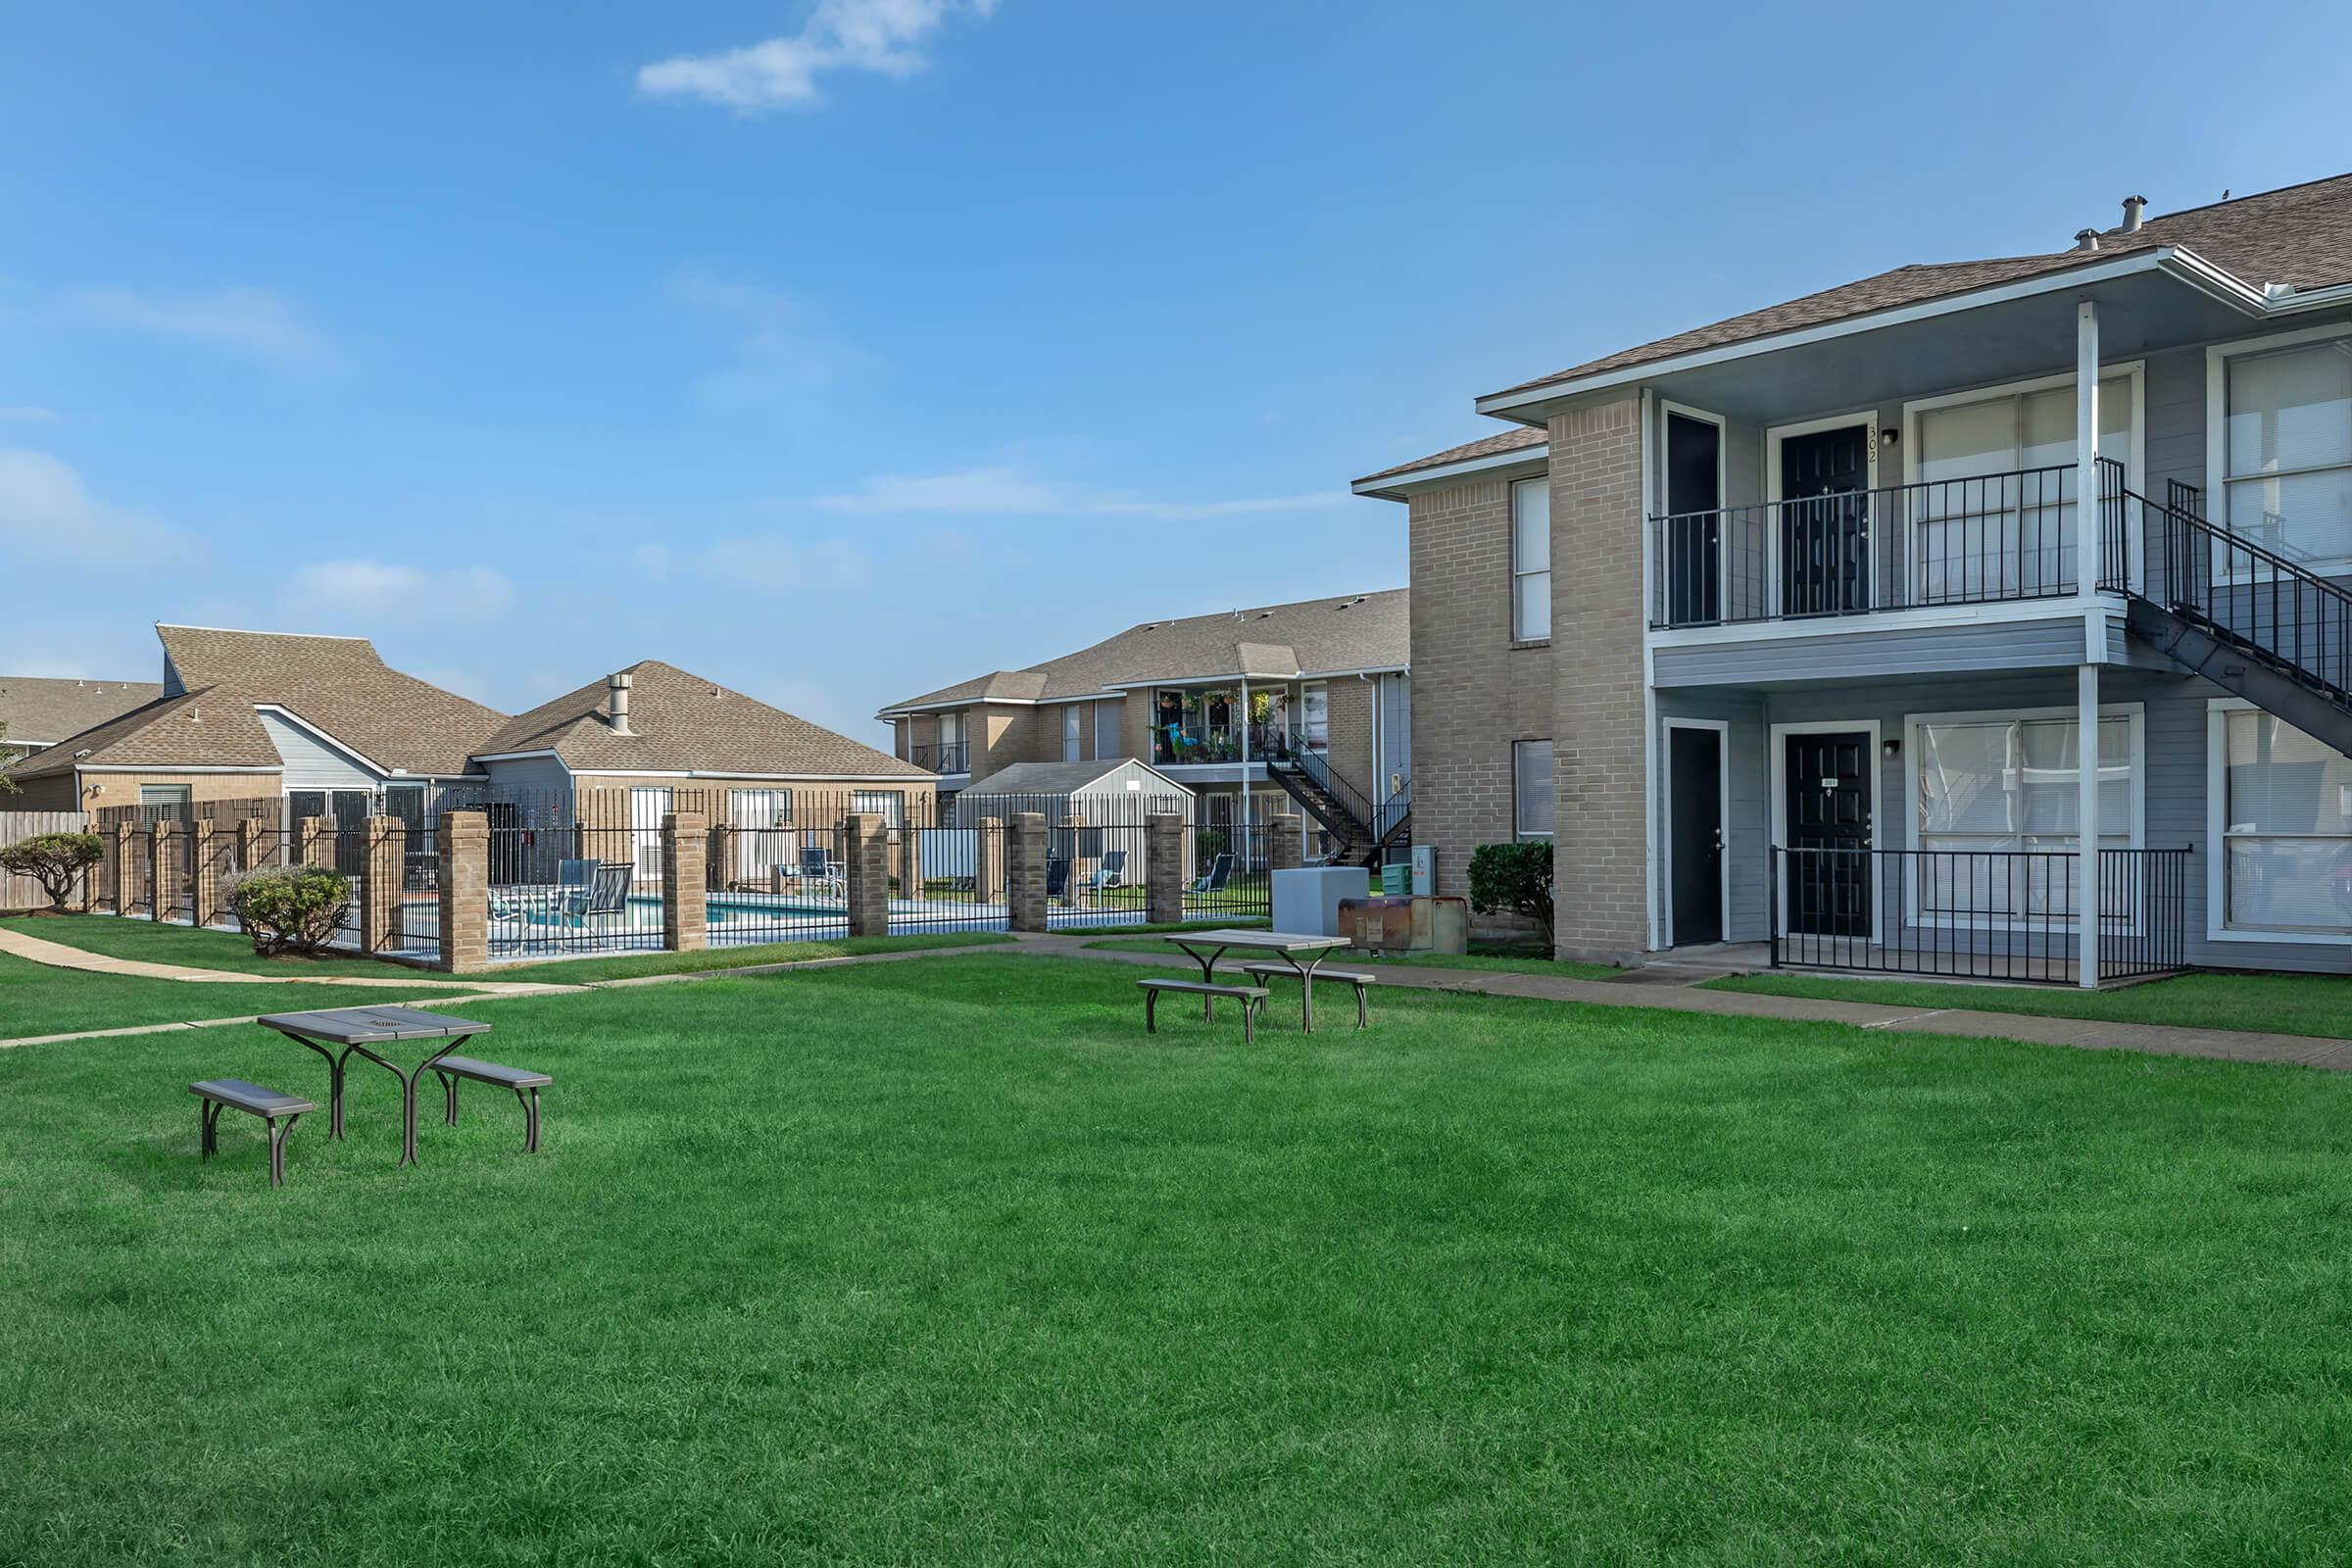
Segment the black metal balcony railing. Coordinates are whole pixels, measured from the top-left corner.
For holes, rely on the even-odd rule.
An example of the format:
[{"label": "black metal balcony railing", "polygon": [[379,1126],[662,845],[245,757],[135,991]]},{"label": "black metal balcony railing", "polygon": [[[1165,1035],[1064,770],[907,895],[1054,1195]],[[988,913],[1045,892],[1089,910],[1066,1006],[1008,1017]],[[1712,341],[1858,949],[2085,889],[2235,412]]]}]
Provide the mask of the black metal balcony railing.
[{"label": "black metal balcony railing", "polygon": [[[2078,593],[2082,535],[2076,468],[2070,465],[1652,517],[1653,570],[1652,627],[1667,628],[1864,614],[1893,610],[2054,598]],[[2099,459],[2100,488],[2095,520],[2097,587],[2120,589],[2132,580],[2132,543],[2125,516],[2123,465]]]},{"label": "black metal balcony railing", "polygon": [[916,765],[943,774],[960,773],[968,770],[968,742],[956,742],[941,744],[914,744],[909,747],[909,760]]},{"label": "black metal balcony railing", "polygon": [[1203,724],[1178,726],[1172,731],[1166,726],[1153,727],[1152,760],[1156,765],[1238,762],[1244,760],[1244,744],[1247,739],[1247,760],[1263,761],[1285,758],[1292,742],[1282,725],[1257,721],[1247,726]]},{"label": "black metal balcony railing", "polygon": [[[2015,981],[2072,983],[2077,977],[2081,855],[2075,851],[1789,849],[1771,848],[1771,959],[1775,968],[1817,968]],[[2186,966],[2188,849],[2104,849],[2098,852],[2100,980],[2172,972]]]}]

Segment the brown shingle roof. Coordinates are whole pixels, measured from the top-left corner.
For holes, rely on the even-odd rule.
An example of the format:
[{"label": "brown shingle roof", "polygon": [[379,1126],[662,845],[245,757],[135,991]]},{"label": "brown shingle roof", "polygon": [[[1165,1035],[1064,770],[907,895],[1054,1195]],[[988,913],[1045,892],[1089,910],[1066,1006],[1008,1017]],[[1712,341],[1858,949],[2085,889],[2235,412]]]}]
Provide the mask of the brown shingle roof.
[{"label": "brown shingle roof", "polygon": [[1113,685],[1158,679],[1189,680],[1248,674],[1285,677],[1302,672],[1401,668],[1409,662],[1408,590],[1395,589],[1142,624],[1080,651],[1016,671],[1003,671],[907,699],[882,710],[882,717],[907,709],[989,699],[1034,701],[1099,695]]},{"label": "brown shingle roof", "polygon": [[1483,437],[1408,463],[1402,464],[1362,476],[1351,482],[1361,485],[1421,469],[1437,467],[1544,446],[1547,439],[1546,429],[1528,426],[1518,426],[1496,434]]},{"label": "brown shingle roof", "polygon": [[2096,252],[2069,250],[2050,254],[1909,266],[1631,348],[1492,394],[1498,397],[1640,366],[1690,352],[1740,343],[2024,278],[2110,261],[2120,255],[2166,245],[2185,248],[2228,270],[2253,288],[2274,281],[2305,289],[2352,280],[2352,173],[2147,220],[2136,233],[2107,229]]},{"label": "brown shingle roof", "polygon": [[649,660],[630,666],[630,735],[615,734],[609,721],[609,684],[602,678],[514,718],[474,750],[483,755],[549,750],[573,768],[721,772],[791,778],[929,778],[929,771],[667,663]]},{"label": "brown shingle roof", "polygon": [[209,690],[162,698],[71,737],[5,769],[10,778],[26,779],[71,772],[78,762],[169,766],[220,766],[276,768],[281,760],[248,704],[216,696]]},{"label": "brown shingle roof", "polygon": [[0,725],[4,725],[6,745],[51,744],[107,721],[161,697],[163,688],[157,683],[57,678],[0,676]]}]

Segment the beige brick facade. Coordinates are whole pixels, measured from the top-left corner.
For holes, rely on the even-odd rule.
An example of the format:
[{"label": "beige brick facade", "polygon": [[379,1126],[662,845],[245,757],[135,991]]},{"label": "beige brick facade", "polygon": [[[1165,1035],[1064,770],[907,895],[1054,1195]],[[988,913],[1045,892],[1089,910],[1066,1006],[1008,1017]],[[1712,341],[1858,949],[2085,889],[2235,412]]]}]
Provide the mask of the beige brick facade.
[{"label": "beige brick facade", "polygon": [[1638,962],[1647,944],[1646,752],[1643,631],[1641,403],[1637,397],[1575,409],[1554,416],[1549,425],[1554,710],[1556,943],[1563,956]]}]

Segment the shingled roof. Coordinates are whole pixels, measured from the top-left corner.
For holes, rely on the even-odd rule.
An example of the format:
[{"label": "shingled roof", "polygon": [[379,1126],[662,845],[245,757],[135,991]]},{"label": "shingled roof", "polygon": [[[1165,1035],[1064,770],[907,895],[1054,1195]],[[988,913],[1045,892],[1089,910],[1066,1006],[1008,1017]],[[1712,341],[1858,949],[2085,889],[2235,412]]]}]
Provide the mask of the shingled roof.
[{"label": "shingled roof", "polygon": [[276,706],[384,769],[435,776],[462,774],[475,746],[506,720],[500,712],[390,668],[367,639],[158,625],[167,661],[162,696],[126,713],[79,732],[9,769],[11,777],[33,777],[70,770],[74,765],[277,767],[282,760],[254,710],[257,705]]},{"label": "shingled roof", "polygon": [[629,735],[616,732],[611,724],[609,680],[601,678],[510,720],[475,751],[486,756],[550,750],[571,768],[730,773],[794,778],[930,778],[929,771],[692,673],[654,660],[630,665]]},{"label": "shingled roof", "polygon": [[163,688],[159,683],[65,678],[0,676],[0,725],[6,726],[0,740],[10,747],[53,744],[161,698]]},{"label": "shingled roof", "polygon": [[[1498,397],[1659,361],[1692,351],[1736,344],[2011,281],[2109,262],[2118,256],[2164,246],[2181,247],[2220,267],[2254,290],[2272,282],[2306,289],[2352,281],[2352,173],[2147,219],[2135,232],[2111,227],[2099,236],[2099,249],[1909,266],[1637,346],[1492,394]],[[1430,466],[1438,460],[1426,459],[1407,467]]]},{"label": "shingled roof", "polygon": [[1155,680],[1188,681],[1248,675],[1280,678],[1322,672],[1400,668],[1409,664],[1408,590],[1396,589],[1277,605],[1142,624],[1072,654],[1017,670],[993,672],[888,706],[877,716],[886,719],[905,710],[990,701],[1034,702],[1100,695],[1116,686]]},{"label": "shingled roof", "polygon": [[1546,446],[1547,430],[1539,427],[1517,426],[1508,430],[1476,439],[1432,455],[1362,476],[1351,482],[1359,486],[1424,468],[1433,468]]}]

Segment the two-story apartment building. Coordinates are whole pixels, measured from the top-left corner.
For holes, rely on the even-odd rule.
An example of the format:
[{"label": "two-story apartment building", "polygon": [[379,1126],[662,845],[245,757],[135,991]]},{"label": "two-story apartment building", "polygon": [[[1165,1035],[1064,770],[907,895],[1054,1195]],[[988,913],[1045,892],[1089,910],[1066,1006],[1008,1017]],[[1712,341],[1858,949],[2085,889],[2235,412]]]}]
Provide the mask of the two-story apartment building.
[{"label": "two-story apartment building", "polygon": [[1518,835],[1553,838],[1562,954],[1629,960],[1670,946],[1777,939],[1777,962],[2084,981],[2187,965],[2352,971],[2352,176],[2151,218],[2133,197],[2121,223],[2045,254],[1908,267],[1626,350],[1478,398],[1476,410],[1516,426],[1356,481],[1355,490],[1409,506],[1417,841],[1440,844],[1445,891],[1457,891],[1469,847]]},{"label": "two-story apartment building", "polygon": [[1013,764],[1135,758],[1192,790],[1207,822],[1256,822],[1297,801],[1312,830],[1329,834],[1333,853],[1353,860],[1393,853],[1409,832],[1412,763],[1408,593],[1389,590],[1148,622],[1067,655],[1017,669],[1000,670],[891,705],[876,715],[893,728],[898,757],[937,771],[942,802]]}]

